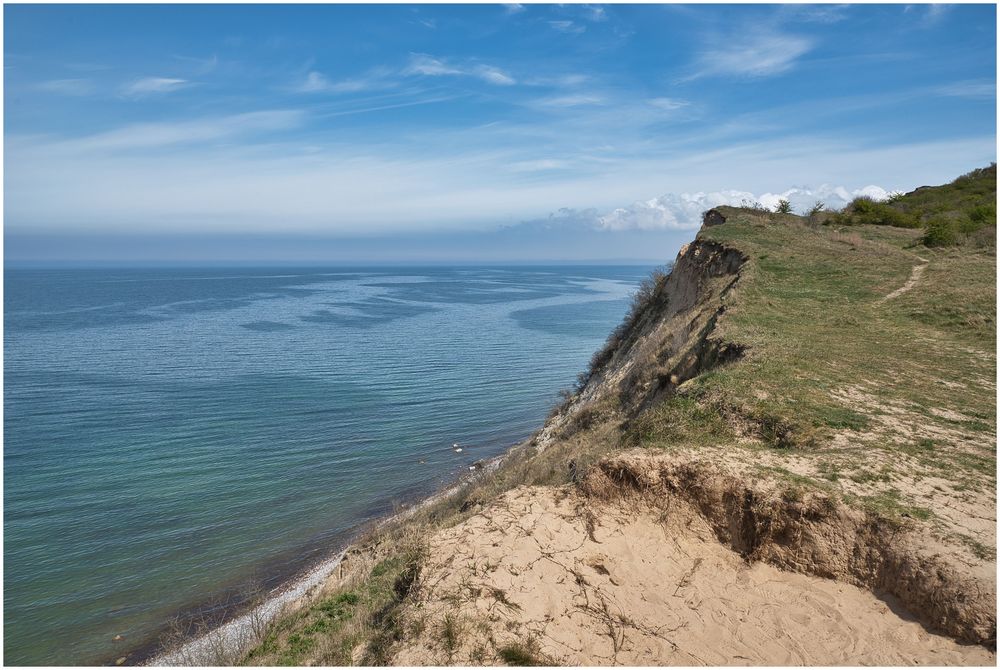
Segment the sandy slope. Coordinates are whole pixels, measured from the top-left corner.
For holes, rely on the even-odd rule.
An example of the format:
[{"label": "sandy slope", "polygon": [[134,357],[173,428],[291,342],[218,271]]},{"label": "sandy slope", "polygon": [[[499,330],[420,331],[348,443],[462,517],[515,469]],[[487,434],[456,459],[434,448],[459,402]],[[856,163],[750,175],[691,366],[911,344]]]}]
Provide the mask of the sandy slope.
[{"label": "sandy slope", "polygon": [[396,665],[496,663],[496,651],[513,642],[528,642],[545,662],[572,665],[822,665],[995,664],[995,655],[981,646],[964,646],[929,632],[895,603],[848,584],[779,570],[763,563],[749,564],[718,541],[704,518],[683,504],[674,503],[665,511],[637,501],[597,502],[570,488],[520,487],[462,524],[434,534],[418,593],[406,616],[415,632],[393,658]]}]

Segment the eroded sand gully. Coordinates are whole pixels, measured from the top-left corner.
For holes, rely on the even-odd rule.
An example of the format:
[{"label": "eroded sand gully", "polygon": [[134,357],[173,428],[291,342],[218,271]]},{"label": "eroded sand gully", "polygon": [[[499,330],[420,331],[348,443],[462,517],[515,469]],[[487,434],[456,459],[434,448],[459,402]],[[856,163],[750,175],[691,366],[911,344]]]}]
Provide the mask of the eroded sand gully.
[{"label": "eroded sand gully", "polygon": [[848,584],[780,570],[763,563],[750,564],[718,541],[703,517],[681,502],[654,507],[637,499],[601,502],[585,497],[572,488],[520,488],[513,490],[463,524],[436,533],[430,540],[429,558],[406,618],[416,632],[395,655],[394,664],[415,665],[495,663],[497,650],[514,642],[527,642],[545,662],[572,665],[951,665],[995,665],[995,654],[981,646],[965,645],[929,632],[895,603]]}]

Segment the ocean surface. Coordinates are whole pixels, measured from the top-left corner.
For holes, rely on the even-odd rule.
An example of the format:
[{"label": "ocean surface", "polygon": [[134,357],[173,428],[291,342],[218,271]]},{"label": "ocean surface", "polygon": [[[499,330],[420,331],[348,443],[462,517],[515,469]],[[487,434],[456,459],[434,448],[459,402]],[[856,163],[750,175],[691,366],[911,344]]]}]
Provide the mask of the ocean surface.
[{"label": "ocean surface", "polygon": [[222,603],[251,584],[272,587],[340,547],[360,525],[431,492],[533,432],[627,310],[628,296],[650,267],[306,268],[6,270],[4,290],[4,659],[7,665],[103,663],[161,635],[165,623],[179,613]]}]

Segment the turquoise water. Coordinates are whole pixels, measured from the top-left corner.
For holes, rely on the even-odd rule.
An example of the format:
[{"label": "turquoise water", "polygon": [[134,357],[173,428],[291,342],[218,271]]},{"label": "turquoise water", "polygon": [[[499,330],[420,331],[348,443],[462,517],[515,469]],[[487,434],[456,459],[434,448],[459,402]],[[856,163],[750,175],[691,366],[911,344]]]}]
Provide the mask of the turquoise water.
[{"label": "turquoise water", "polygon": [[[403,502],[434,491],[478,460],[492,456],[533,432],[627,309],[627,297],[648,267],[520,267],[439,269],[276,269],[7,270],[4,276],[4,659],[7,664],[98,664],[154,638],[175,613],[217,601],[250,581],[272,586],[334,550],[359,526]],[[450,449],[455,441],[466,447],[460,455]]]}]

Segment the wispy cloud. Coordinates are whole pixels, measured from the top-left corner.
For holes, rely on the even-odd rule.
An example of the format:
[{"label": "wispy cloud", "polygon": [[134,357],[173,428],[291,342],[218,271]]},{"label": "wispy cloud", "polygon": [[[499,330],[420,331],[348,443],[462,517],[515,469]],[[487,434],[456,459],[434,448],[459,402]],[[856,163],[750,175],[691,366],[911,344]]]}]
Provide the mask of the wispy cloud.
[{"label": "wispy cloud", "polygon": [[601,95],[593,94],[580,93],[578,94],[572,94],[542,98],[536,101],[536,104],[545,107],[570,107],[600,105],[605,102],[605,98]]},{"label": "wispy cloud", "polygon": [[137,98],[152,95],[157,95],[171,93],[191,85],[186,79],[158,77],[144,77],[136,80],[122,87],[121,92],[125,97]]},{"label": "wispy cloud", "polygon": [[827,24],[838,23],[848,18],[851,6],[847,4],[829,5],[803,4],[787,4],[780,6],[779,15],[794,22],[801,22]]},{"label": "wispy cloud", "polygon": [[934,25],[944,18],[952,9],[952,5],[940,4],[929,4],[926,9],[926,13],[924,17],[924,25]]},{"label": "wispy cloud", "polygon": [[572,167],[572,163],[559,159],[536,159],[534,160],[514,162],[509,165],[510,170],[516,172],[538,172],[564,169]]},{"label": "wispy cloud", "polygon": [[84,96],[89,95],[94,92],[95,87],[92,81],[88,79],[78,78],[73,79],[59,79],[46,81],[38,83],[34,88],[46,92],[72,96]]},{"label": "wispy cloud", "polygon": [[680,81],[689,81],[705,77],[722,76],[753,78],[778,75],[791,69],[799,58],[811,50],[815,44],[810,38],[771,31],[761,31],[728,39],[712,39],[718,46],[702,52],[696,58],[691,72]]},{"label": "wispy cloud", "polygon": [[995,82],[978,81],[961,81],[934,89],[937,94],[950,97],[973,98],[978,98],[987,99],[996,97],[996,86]]},{"label": "wispy cloud", "polygon": [[568,34],[581,34],[586,31],[586,27],[571,20],[551,20],[547,23],[556,31]]},{"label": "wispy cloud", "polygon": [[491,84],[507,86],[515,84],[516,80],[498,67],[484,64],[477,64],[459,65],[425,54],[411,54],[410,64],[402,72],[407,75],[434,76],[471,76]]},{"label": "wispy cloud", "polygon": [[939,23],[952,9],[952,5],[939,4],[909,4],[904,6],[903,10],[904,14],[911,14],[916,17],[920,27],[927,28],[932,27]]},{"label": "wispy cloud", "polygon": [[316,71],[309,71],[304,80],[294,86],[293,91],[301,93],[351,93],[391,87],[395,84],[391,77],[390,71],[386,69],[375,69],[360,77],[332,81],[323,73]]},{"label": "wispy cloud", "polygon": [[218,117],[210,117],[191,121],[130,124],[117,129],[78,138],[50,141],[35,146],[39,151],[63,155],[93,154],[152,149],[182,145],[196,144],[246,135],[290,129],[301,125],[305,115],[297,110],[266,110]]},{"label": "wispy cloud", "polygon": [[591,81],[592,76],[580,73],[569,73],[567,74],[548,76],[535,76],[524,79],[522,83],[533,86],[545,86],[565,88],[576,87]]},{"label": "wispy cloud", "polygon": [[521,4],[517,3],[508,3],[503,5],[505,12],[509,15],[517,14],[525,11],[526,8]]},{"label": "wispy cloud", "polygon": [[606,11],[603,7],[590,5],[585,5],[581,8],[584,10],[584,18],[589,21],[594,22],[603,22],[608,20],[608,16]]},{"label": "wispy cloud", "polygon": [[675,111],[689,106],[691,104],[688,101],[674,98],[662,97],[656,97],[646,101],[649,105],[655,108],[666,111]]}]

